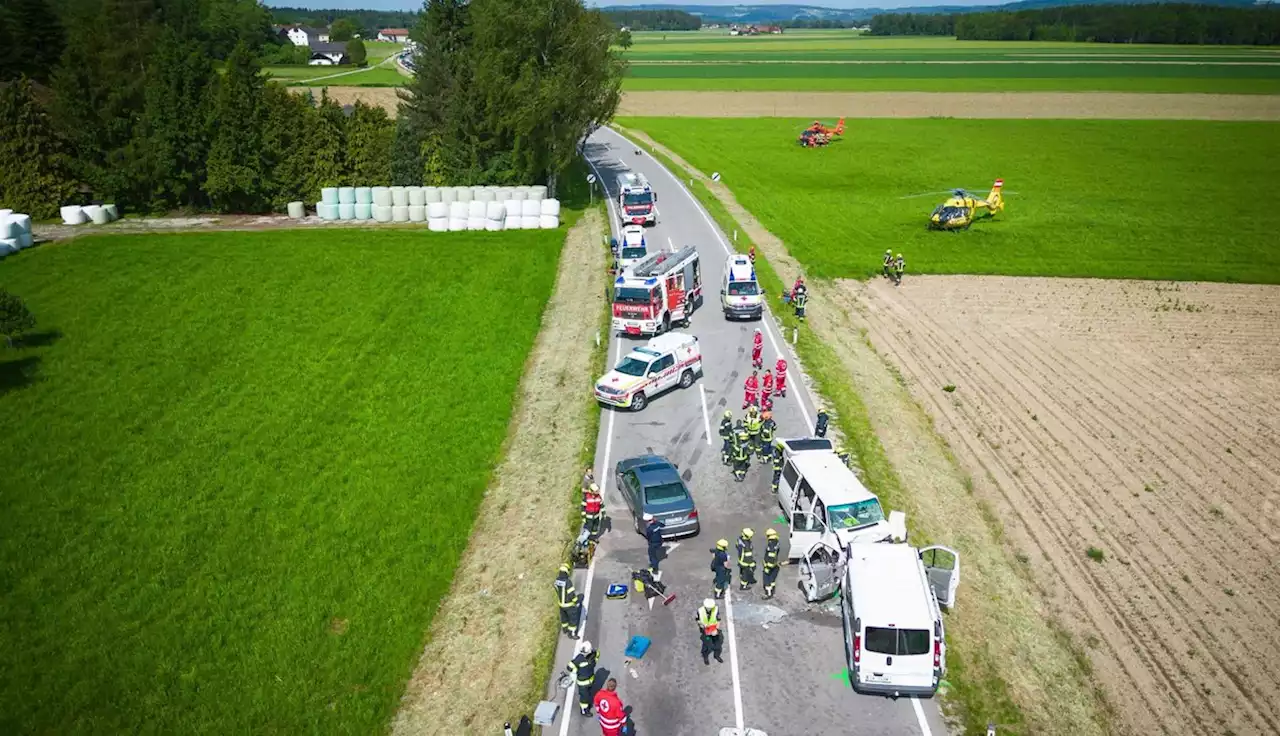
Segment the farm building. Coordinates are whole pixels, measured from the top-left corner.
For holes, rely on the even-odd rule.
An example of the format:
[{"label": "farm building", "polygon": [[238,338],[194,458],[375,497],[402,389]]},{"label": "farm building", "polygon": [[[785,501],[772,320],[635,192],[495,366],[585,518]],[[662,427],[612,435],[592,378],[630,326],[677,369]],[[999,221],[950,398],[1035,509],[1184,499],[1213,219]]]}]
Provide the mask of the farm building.
[{"label": "farm building", "polygon": [[313,42],[309,45],[311,53],[310,65],[336,65],[349,62],[346,53],[347,44],[342,42]]},{"label": "farm building", "polygon": [[409,30],[401,28],[386,28],[379,31],[377,36],[377,40],[382,41],[386,41],[400,43],[408,42]]},{"label": "farm building", "polygon": [[325,43],[330,41],[329,29],[321,29],[294,24],[296,25],[281,27],[278,31],[278,35],[289,40],[294,46],[308,46],[316,42]]}]

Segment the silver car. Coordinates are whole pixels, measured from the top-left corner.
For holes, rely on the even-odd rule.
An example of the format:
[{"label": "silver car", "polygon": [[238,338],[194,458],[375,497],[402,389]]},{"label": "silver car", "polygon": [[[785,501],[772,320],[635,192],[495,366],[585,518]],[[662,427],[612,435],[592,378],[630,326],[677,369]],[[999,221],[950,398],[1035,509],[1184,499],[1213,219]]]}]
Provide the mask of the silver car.
[{"label": "silver car", "polygon": [[633,526],[638,533],[643,533],[643,514],[651,514],[664,525],[662,536],[666,539],[697,535],[701,529],[696,505],[675,464],[663,456],[645,455],[619,461],[616,467],[616,482],[624,497],[633,516]]}]

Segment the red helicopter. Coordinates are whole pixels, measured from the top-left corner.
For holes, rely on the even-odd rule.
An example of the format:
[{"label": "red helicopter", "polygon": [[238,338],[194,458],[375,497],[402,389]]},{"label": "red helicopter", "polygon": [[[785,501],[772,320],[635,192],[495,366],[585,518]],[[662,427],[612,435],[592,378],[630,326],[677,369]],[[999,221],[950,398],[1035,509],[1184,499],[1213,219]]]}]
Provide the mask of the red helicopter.
[{"label": "red helicopter", "polygon": [[834,127],[828,127],[820,121],[815,120],[812,125],[805,129],[798,138],[799,145],[806,147],[819,147],[828,145],[834,140],[835,136],[842,136],[845,128],[845,120],[842,116]]}]

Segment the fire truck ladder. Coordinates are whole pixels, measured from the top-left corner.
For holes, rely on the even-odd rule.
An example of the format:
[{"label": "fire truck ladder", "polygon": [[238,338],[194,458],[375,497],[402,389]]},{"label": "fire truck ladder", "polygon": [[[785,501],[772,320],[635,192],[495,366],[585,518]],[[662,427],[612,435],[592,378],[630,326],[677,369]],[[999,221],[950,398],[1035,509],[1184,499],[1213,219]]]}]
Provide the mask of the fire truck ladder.
[{"label": "fire truck ladder", "polygon": [[692,246],[686,246],[677,252],[663,251],[653,255],[636,265],[631,271],[634,276],[640,278],[649,278],[663,274],[670,270],[671,265],[682,262],[696,253],[696,248]]}]

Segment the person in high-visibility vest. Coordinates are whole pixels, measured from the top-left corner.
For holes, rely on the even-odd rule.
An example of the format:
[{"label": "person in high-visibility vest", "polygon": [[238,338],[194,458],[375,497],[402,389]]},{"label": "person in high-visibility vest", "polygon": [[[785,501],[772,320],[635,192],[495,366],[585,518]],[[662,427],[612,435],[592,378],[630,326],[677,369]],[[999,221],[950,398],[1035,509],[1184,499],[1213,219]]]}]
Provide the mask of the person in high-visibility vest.
[{"label": "person in high-visibility vest", "polygon": [[752,405],[758,405],[759,395],[759,380],[756,371],[753,370],[751,374],[744,381],[744,400],[742,409],[746,409]]},{"label": "person in high-visibility vest", "polygon": [[905,261],[902,254],[898,252],[896,259],[894,260],[893,267],[895,286],[900,286],[905,272]]},{"label": "person in high-visibility vest", "polygon": [[731,569],[727,552],[729,544],[727,540],[721,539],[716,542],[716,547],[711,550],[713,557],[711,564],[711,569],[714,573],[713,590],[713,596],[717,599],[722,598],[731,583]]},{"label": "person in high-visibility vest", "polygon": [[805,310],[807,303],[807,287],[802,282],[796,288],[793,298],[793,302],[796,318],[803,323],[806,319],[805,314]]},{"label": "person in high-visibility vest", "polygon": [[771,398],[775,388],[775,383],[773,374],[771,369],[766,369],[761,379],[761,408],[766,411],[770,410],[772,406],[772,400]]},{"label": "person in high-visibility vest", "polygon": [[729,465],[731,458],[734,430],[733,432],[733,419],[731,410],[726,410],[719,427],[719,435],[722,440],[722,464]]},{"label": "person in high-visibility vest", "polygon": [[882,270],[883,277],[893,280],[893,275],[892,271],[893,267],[893,259],[892,250],[886,249],[883,259]]},{"label": "person in high-visibility vest", "polygon": [[575,677],[581,716],[591,716],[592,696],[599,655],[589,641],[582,641],[577,648],[576,655],[568,665],[569,672]]},{"label": "person in high-visibility vest", "polygon": [[701,654],[705,664],[709,664],[711,655],[714,655],[717,661],[723,663],[722,654],[722,635],[719,629],[720,625],[718,614],[718,607],[713,599],[705,599],[696,614],[701,640]]},{"label": "person in high-visibility vest", "polygon": [[772,491],[776,494],[778,490],[782,473],[784,460],[784,447],[782,441],[778,439],[773,446],[772,467],[773,472],[772,483]]},{"label": "person in high-visibility vest", "polygon": [[601,531],[603,515],[603,502],[599,486],[592,482],[583,495],[581,516],[584,524],[592,538],[598,537]]},{"label": "person in high-visibility vest", "polygon": [[622,736],[623,728],[627,718],[625,707],[617,694],[617,679],[609,678],[606,682],[604,688],[594,696],[594,706],[602,731],[602,736]]},{"label": "person in high-visibility vest", "polygon": [[762,461],[766,461],[773,451],[773,444],[775,437],[776,425],[771,411],[766,411],[761,414],[760,446],[758,446],[756,451],[758,456]]},{"label": "person in high-visibility vest", "polygon": [[786,379],[788,364],[784,358],[779,357],[775,365],[775,378],[776,394],[781,398],[786,397]]},{"label": "person in high-visibility vest", "polygon": [[554,583],[560,614],[560,623],[562,631],[566,632],[571,639],[576,639],[580,636],[578,632],[581,610],[581,600],[573,584],[570,565],[566,563],[560,566],[558,575]]},{"label": "person in high-visibility vest", "polygon": [[751,453],[758,455],[760,454],[760,435],[763,421],[759,409],[753,406],[748,409],[745,420],[745,424],[749,439]]},{"label": "person in high-visibility vest", "polygon": [[766,530],[766,547],[763,562],[763,585],[764,599],[773,598],[779,569],[779,543],[778,534],[772,527]]},{"label": "person in high-visibility vest", "polygon": [[825,438],[828,429],[829,416],[825,407],[820,405],[816,419],[814,432],[816,437]]},{"label": "person in high-visibility vest", "polygon": [[746,428],[739,426],[736,433],[733,456],[734,464],[733,470],[736,481],[740,482],[744,480],[746,474],[749,469],[749,461],[750,457],[749,446],[750,438]]},{"label": "person in high-visibility vest", "polygon": [[763,361],[762,357],[763,345],[763,340],[761,328],[756,328],[753,336],[752,359],[752,367],[758,370],[763,368]]},{"label": "person in high-visibility vest", "polygon": [[838,446],[835,451],[839,460],[852,470],[851,456],[850,452],[842,446]]},{"label": "person in high-visibility vest", "polygon": [[746,590],[755,584],[755,563],[752,541],[754,533],[751,528],[744,528],[737,541],[738,564],[739,568],[740,590]]}]

